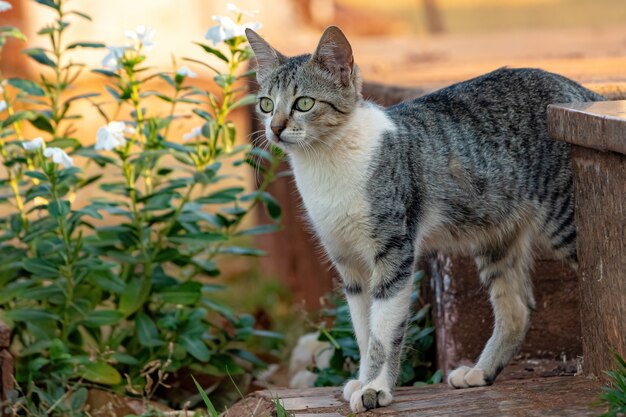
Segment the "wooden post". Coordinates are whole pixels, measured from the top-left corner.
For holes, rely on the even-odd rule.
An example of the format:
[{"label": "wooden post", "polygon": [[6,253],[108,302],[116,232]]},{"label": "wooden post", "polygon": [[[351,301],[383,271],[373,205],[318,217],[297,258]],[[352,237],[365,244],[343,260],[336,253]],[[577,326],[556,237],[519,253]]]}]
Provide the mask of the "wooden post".
[{"label": "wooden post", "polygon": [[622,357],[626,356],[626,101],[583,103],[548,106],[548,118],[550,134],[554,139],[572,143],[572,163],[576,208],[577,244],[581,297],[581,312],[584,365],[585,372],[605,379],[604,371],[613,369],[611,350],[616,350]]},{"label": "wooden post", "polygon": [[8,416],[12,414],[8,406],[10,401],[14,399],[14,376],[13,359],[11,354],[9,351],[11,330],[0,320],[0,402],[3,406],[0,410],[0,416]]}]

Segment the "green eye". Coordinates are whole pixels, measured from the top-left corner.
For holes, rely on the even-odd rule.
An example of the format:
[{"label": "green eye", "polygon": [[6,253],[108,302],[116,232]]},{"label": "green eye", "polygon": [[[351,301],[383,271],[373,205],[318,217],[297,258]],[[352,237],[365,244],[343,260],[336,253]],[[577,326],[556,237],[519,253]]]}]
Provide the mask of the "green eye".
[{"label": "green eye", "polygon": [[296,101],[294,105],[294,108],[299,111],[306,112],[310,110],[313,106],[315,102],[316,101],[312,98],[308,97],[301,97],[296,100]]},{"label": "green eye", "polygon": [[274,107],[274,104],[272,100],[266,97],[264,97],[260,99],[260,109],[265,113],[271,113]]}]

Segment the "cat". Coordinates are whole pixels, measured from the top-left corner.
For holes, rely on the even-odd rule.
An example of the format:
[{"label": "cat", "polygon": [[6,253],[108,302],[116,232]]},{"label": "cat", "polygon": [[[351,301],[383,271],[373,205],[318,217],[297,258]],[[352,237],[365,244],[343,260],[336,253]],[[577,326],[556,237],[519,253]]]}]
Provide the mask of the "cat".
[{"label": "cat", "polygon": [[448,384],[455,389],[490,385],[519,349],[529,325],[531,313],[535,306],[529,274],[535,246],[545,246],[576,268],[576,236],[569,145],[549,139],[547,129],[547,104],[603,100],[600,96],[566,78],[537,69],[501,69],[385,109],[361,98],[362,80],[348,40],[339,28],[332,26],[325,30],[314,53],[287,58],[251,30],[245,32],[256,57],[258,82],[257,111],[265,126],[266,139],[287,151],[297,184],[312,226],[341,277],[361,356],[358,378],[344,385],[343,396],[355,413],[390,404],[398,374],[409,309],[413,269],[417,255],[439,249],[464,251],[475,257],[482,283],[488,289],[495,317],[494,331],[474,367],[463,366],[449,373]]}]

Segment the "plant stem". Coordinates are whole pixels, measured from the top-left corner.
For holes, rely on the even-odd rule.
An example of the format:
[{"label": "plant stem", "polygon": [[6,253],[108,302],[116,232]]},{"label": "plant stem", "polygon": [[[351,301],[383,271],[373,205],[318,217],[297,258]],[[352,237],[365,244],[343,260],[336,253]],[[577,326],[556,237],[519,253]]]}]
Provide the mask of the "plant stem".
[{"label": "plant stem", "polygon": [[[56,59],[56,64],[54,69],[55,75],[55,85],[51,95],[52,119],[54,122],[52,135],[56,137],[59,126],[59,124],[63,118],[60,111],[60,106],[61,94],[64,89],[62,78],[63,78],[62,69],[62,33],[64,29],[62,28],[63,11],[62,7],[63,0],[58,0],[58,5],[57,9],[58,13],[58,28],[52,35],[53,53]],[[54,37],[55,33],[57,36],[55,40]]]}]

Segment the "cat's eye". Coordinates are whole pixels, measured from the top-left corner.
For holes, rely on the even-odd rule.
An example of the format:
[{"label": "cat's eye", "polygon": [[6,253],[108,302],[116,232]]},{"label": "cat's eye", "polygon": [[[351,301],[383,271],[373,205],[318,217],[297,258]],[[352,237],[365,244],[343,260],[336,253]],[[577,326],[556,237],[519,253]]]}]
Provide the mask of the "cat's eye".
[{"label": "cat's eye", "polygon": [[299,111],[304,112],[310,111],[316,101],[313,98],[309,97],[301,97],[296,100],[296,101],[294,105],[294,108]]},{"label": "cat's eye", "polygon": [[261,111],[265,112],[263,113],[271,113],[274,107],[274,104],[272,100],[266,97],[262,97],[264,98],[261,98],[259,103]]}]

